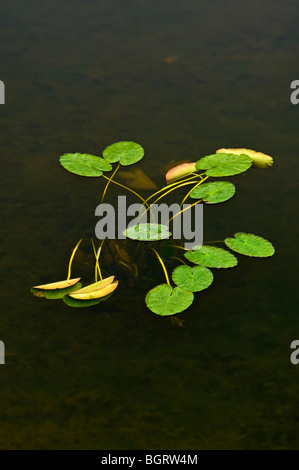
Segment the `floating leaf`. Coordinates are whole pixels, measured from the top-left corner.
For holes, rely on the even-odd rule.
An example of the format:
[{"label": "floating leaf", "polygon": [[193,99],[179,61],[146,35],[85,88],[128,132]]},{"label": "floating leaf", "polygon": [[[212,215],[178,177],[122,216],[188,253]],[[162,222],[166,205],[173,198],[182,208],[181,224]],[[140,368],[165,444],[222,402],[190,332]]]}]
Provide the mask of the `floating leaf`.
[{"label": "floating leaf", "polygon": [[138,144],[134,142],[122,141],[124,142],[118,142],[111,145],[106,148],[103,153],[103,156],[106,161],[112,163],[116,162],[120,162],[120,164],[125,166],[133,164],[139,161],[143,158],[144,154],[144,149]]},{"label": "floating leaf", "polygon": [[239,232],[234,234],[234,238],[226,238],[225,241],[226,245],[232,250],[243,255],[254,257],[268,257],[274,254],[275,250],[272,244],[267,240],[259,236],[255,235],[246,233]]},{"label": "floating leaf", "polygon": [[114,276],[110,276],[102,280],[84,287],[85,288],[80,288],[82,289],[71,291],[75,294],[82,293],[86,293],[91,292],[102,289],[107,286],[111,284],[112,284],[113,280],[114,280]]},{"label": "floating leaf", "polygon": [[206,173],[207,176],[221,177],[226,176],[232,176],[243,172],[247,170],[252,165],[252,161],[250,157],[246,155],[220,154],[219,152],[218,154],[214,154],[204,157],[197,162],[196,167],[197,170],[207,170]]},{"label": "floating leaf", "polygon": [[43,297],[50,300],[62,299],[64,296],[75,290],[73,289],[79,289],[83,286],[79,282],[74,285],[61,289],[47,290],[32,288],[31,291],[36,297]]},{"label": "floating leaf", "polygon": [[98,298],[104,297],[111,293],[117,288],[118,282],[119,281],[115,281],[115,282],[100,289],[95,290],[86,292],[75,293],[73,292],[69,294],[69,296],[76,299],[81,300],[100,299]]},{"label": "floating leaf", "polygon": [[102,299],[96,300],[78,300],[73,298],[68,295],[67,295],[63,298],[63,302],[69,306],[72,307],[76,307],[80,308],[93,306],[99,304],[101,300]]},{"label": "floating leaf", "polygon": [[145,300],[148,308],[154,313],[163,316],[173,315],[181,312],[189,307],[192,303],[194,298],[193,293],[187,291],[178,287],[173,288],[167,284],[163,284],[154,288],[147,293]]},{"label": "floating leaf", "polygon": [[71,154],[64,154],[64,155],[60,157],[60,162],[65,169],[72,173],[82,176],[94,177],[98,177],[102,175],[104,171],[109,171],[113,169],[109,162],[100,157],[92,155],[86,154],[77,153]]},{"label": "floating leaf", "polygon": [[235,187],[232,183],[228,182],[220,181],[222,182],[216,182],[204,183],[198,186],[190,192],[190,197],[194,199],[202,199],[209,204],[213,204],[223,202],[229,199],[234,195],[235,191]]},{"label": "floating leaf", "polygon": [[193,163],[183,163],[176,166],[172,168],[167,172],[165,176],[166,180],[167,185],[168,184],[177,180],[192,173],[197,171],[196,168],[196,162],[191,162]]},{"label": "floating leaf", "polygon": [[78,282],[81,278],[73,278],[75,279],[70,279],[56,282],[48,284],[40,285],[32,287],[35,289],[49,290],[58,289],[63,289],[67,287],[72,286]]},{"label": "floating leaf", "polygon": [[213,280],[213,274],[208,268],[201,266],[190,267],[190,266],[183,265],[178,267],[173,271],[172,276],[173,282],[179,287],[188,291],[194,292],[198,292],[207,288],[212,284]]},{"label": "floating leaf", "polygon": [[205,245],[198,248],[194,247],[192,251],[185,253],[185,257],[190,261],[196,264],[212,268],[227,268],[236,266],[238,261],[235,256],[226,250],[217,247]]},{"label": "floating leaf", "polygon": [[122,233],[127,237],[134,240],[145,241],[154,241],[164,239],[168,239],[171,235],[168,229],[168,226],[159,224],[151,223],[144,223],[142,224],[138,224],[128,228]]},{"label": "floating leaf", "polygon": [[273,165],[273,159],[272,157],[261,152],[257,152],[253,150],[249,149],[241,148],[230,148],[228,149],[220,149],[216,151],[217,154],[220,153],[234,154],[237,155],[244,154],[248,156],[252,159],[253,162],[253,166],[259,168],[266,168]]}]

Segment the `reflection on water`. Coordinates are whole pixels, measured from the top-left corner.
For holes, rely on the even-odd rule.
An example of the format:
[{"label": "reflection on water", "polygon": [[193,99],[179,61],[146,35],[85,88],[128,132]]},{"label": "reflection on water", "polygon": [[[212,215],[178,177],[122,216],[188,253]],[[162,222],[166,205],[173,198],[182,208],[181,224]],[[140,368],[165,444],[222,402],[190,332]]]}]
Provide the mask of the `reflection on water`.
[{"label": "reflection on water", "polygon": [[[0,443],[2,449],[211,449],[298,448],[297,368],[290,363],[290,342],[296,338],[295,278],[296,223],[294,199],[297,180],[293,168],[297,163],[297,125],[299,109],[289,103],[289,83],[297,78],[298,30],[296,26],[297,1],[264,0],[262,10],[259,2],[216,1],[138,1],[43,2],[30,1],[25,4],[19,1],[3,5],[3,23],[0,34],[1,78],[6,86],[6,104],[0,107],[1,177],[1,337],[6,347],[6,365],[1,367]],[[270,260],[241,259],[236,270],[217,270],[213,287],[197,296],[193,306],[174,323],[170,318],[158,318],[144,307],[145,287],[137,289],[122,284],[111,299],[97,307],[77,311],[60,302],[33,298],[29,292],[30,286],[66,277],[68,257],[79,238],[94,236],[95,210],[103,189],[101,180],[80,178],[63,171],[57,157],[67,152],[100,153],[107,145],[120,140],[135,140],[146,149],[146,158],[136,166],[158,187],[164,183],[160,169],[171,160],[195,160],[222,147],[248,147],[273,155],[276,164],[268,171],[257,170],[232,178],[239,191],[231,202],[204,210],[204,240],[221,239],[237,231],[254,232],[272,240],[278,253]],[[73,270],[77,276],[93,268],[78,261]],[[111,188],[110,201],[119,193]]]}]

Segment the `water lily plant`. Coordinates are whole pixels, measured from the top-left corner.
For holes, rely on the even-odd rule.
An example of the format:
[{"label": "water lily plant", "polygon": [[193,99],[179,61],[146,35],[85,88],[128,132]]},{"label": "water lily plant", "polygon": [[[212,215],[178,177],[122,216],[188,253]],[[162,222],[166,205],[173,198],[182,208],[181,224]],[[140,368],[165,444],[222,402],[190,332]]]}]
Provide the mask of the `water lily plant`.
[{"label": "water lily plant", "polygon": [[[105,238],[98,243],[93,240],[89,240],[94,256],[95,262],[93,283],[82,287],[81,277],[71,278],[72,263],[82,239],[76,245],[71,255],[68,267],[68,274],[66,280],[33,286],[31,291],[35,296],[50,299],[62,299],[65,304],[72,307],[83,307],[94,306],[107,299],[114,293],[120,281],[115,279],[115,274],[120,268],[124,271],[123,282],[136,283],[140,286],[144,282],[153,281],[150,269],[153,255],[161,265],[166,281],[152,288],[146,293],[145,300],[148,309],[159,316],[172,316],[185,310],[193,303],[194,294],[210,287],[214,278],[213,269],[236,267],[238,260],[234,253],[251,257],[271,257],[274,253],[274,246],[263,237],[250,233],[238,232],[222,241],[226,249],[204,243],[187,250],[182,244],[173,242],[170,226],[173,216],[166,224],[138,222],[124,231],[125,239],[112,242]],[[60,163],[66,170],[77,175],[88,177],[101,177],[106,181],[100,202],[103,203],[110,185],[113,184],[132,193],[141,202],[145,213],[152,210],[153,205],[171,193],[188,189],[181,201],[181,207],[188,199],[191,203],[180,211],[191,210],[198,202],[210,205],[226,202],[235,195],[235,184],[217,178],[229,177],[245,172],[253,166],[257,168],[268,168],[274,163],[271,156],[249,149],[223,148],[194,162],[176,165],[166,173],[166,185],[145,198],[130,187],[123,184],[116,180],[116,175],[120,167],[129,166],[140,161],[144,156],[144,150],[138,143],[125,141],[112,144],[104,150],[102,156],[78,153],[68,153],[60,156]],[[104,246],[110,261],[101,267],[100,256]],[[133,255],[129,253],[130,239],[134,244]],[[167,271],[166,264],[172,267],[171,277]],[[103,279],[102,270],[107,274]],[[180,265],[174,266],[178,261]]]}]

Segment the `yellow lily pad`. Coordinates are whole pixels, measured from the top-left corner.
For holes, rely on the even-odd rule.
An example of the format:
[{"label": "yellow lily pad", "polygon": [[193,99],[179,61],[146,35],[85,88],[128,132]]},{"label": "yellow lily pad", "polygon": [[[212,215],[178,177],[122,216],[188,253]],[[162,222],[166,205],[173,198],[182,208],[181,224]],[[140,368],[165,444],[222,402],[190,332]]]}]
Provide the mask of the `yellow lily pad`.
[{"label": "yellow lily pad", "polygon": [[95,283],[89,285],[85,287],[78,290],[72,292],[72,294],[76,294],[87,293],[99,290],[104,288],[112,283],[114,279],[114,275],[109,277]]},{"label": "yellow lily pad", "polygon": [[234,154],[237,155],[244,154],[248,156],[252,159],[253,163],[253,166],[260,168],[265,168],[269,166],[272,166],[273,162],[273,158],[272,157],[261,152],[257,152],[253,150],[244,148],[224,148],[216,150],[216,153]]},{"label": "yellow lily pad", "polygon": [[59,289],[63,289],[71,286],[76,284],[81,278],[75,278],[73,279],[65,280],[47,284],[35,286],[33,288],[37,289],[50,290]]},{"label": "yellow lily pad", "polygon": [[116,288],[118,284],[118,281],[116,281],[111,284],[101,289],[95,290],[91,292],[75,293],[73,292],[68,295],[71,297],[80,300],[84,300],[95,299],[103,297],[113,292]]}]

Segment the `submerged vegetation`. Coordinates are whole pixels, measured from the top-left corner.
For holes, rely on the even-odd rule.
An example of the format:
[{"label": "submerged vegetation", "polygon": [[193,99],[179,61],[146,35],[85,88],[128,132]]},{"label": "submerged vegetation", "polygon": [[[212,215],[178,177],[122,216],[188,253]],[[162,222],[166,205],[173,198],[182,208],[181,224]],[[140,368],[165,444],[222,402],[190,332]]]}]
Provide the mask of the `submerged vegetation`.
[{"label": "submerged vegetation", "polygon": [[[119,142],[106,147],[102,157],[82,153],[66,154],[60,157],[60,162],[65,169],[80,176],[103,177],[106,181],[101,200],[103,204],[110,184],[113,183],[130,192],[142,202],[143,213],[150,212],[153,205],[172,192],[186,187],[187,191],[180,204],[182,209],[165,224],[138,222],[124,231],[125,239],[116,241],[103,238],[98,247],[94,239],[90,240],[95,262],[94,282],[82,288],[81,278],[71,278],[72,262],[83,239],[79,240],[71,255],[68,267],[67,280],[34,286],[31,291],[35,296],[50,299],[61,299],[70,307],[84,307],[93,306],[107,300],[117,288],[119,281],[115,280],[115,273],[120,266],[124,272],[130,275],[130,280],[141,286],[146,279],[145,273],[149,253],[155,254],[165,275],[165,283],[157,285],[146,294],[145,301],[148,308],[154,313],[161,316],[175,315],[187,309],[193,302],[194,294],[207,288],[212,284],[214,276],[211,269],[230,268],[237,265],[238,260],[232,252],[251,257],[268,257],[274,255],[274,248],[268,240],[254,234],[238,232],[222,241],[193,246],[192,249],[186,249],[182,243],[175,244],[169,227],[177,215],[189,210],[199,203],[214,204],[223,203],[235,195],[235,185],[227,181],[206,181],[211,177],[220,178],[232,176],[245,172],[253,166],[263,168],[271,166],[273,161],[270,156],[248,149],[218,149],[215,154],[206,156],[195,162],[178,165],[170,169],[166,175],[166,185],[145,199],[133,189],[118,182],[115,178],[120,166],[129,166],[141,160],[144,155],[144,150],[139,144],[132,142]],[[101,264],[101,253],[104,247],[110,256],[109,270],[104,266],[107,277],[103,278]],[[134,240],[134,260],[128,254],[128,240]],[[181,263],[174,268],[170,277],[165,264]],[[229,250],[214,246],[211,243],[224,243]],[[187,206],[183,205],[188,198],[197,200]],[[104,173],[113,171],[110,177]],[[114,270],[111,276],[110,268]],[[114,170],[113,163],[117,164]]]}]

